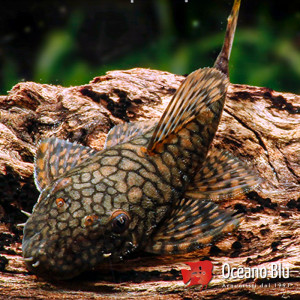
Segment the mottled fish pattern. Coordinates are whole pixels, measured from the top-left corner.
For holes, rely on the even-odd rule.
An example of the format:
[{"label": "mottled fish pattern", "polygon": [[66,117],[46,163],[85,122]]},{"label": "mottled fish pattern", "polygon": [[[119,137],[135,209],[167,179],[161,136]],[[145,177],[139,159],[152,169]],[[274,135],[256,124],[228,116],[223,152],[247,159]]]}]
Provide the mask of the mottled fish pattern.
[{"label": "mottled fish pattern", "polygon": [[176,92],[159,121],[136,122],[116,126],[109,133],[103,150],[99,152],[89,148],[53,137],[40,141],[35,160],[35,180],[40,196],[24,228],[23,255],[28,268],[40,276],[63,279],[71,278],[106,261],[118,261],[135,251],[143,250],[148,252],[160,254],[172,254],[189,252],[210,244],[221,234],[232,230],[238,226],[239,218],[233,216],[233,212],[220,209],[214,201],[239,194],[257,183],[257,177],[240,161],[230,154],[220,150],[209,150],[219,123],[225,100],[228,84],[228,61],[236,24],[240,1],[235,1],[231,16],[229,17],[224,46],[213,68],[199,69],[190,74]]}]

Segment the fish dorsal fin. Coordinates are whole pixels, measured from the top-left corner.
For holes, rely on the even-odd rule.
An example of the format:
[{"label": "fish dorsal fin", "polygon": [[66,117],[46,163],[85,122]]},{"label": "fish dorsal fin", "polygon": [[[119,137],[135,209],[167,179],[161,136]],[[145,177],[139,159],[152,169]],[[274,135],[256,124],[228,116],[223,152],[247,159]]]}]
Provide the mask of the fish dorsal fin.
[{"label": "fish dorsal fin", "polygon": [[244,193],[255,187],[261,180],[253,171],[249,170],[245,164],[230,153],[216,149],[210,151],[201,169],[189,186],[185,194],[186,196],[198,199],[211,199],[215,201],[230,197],[236,197],[243,193]]},{"label": "fish dorsal fin", "polygon": [[177,132],[184,126],[195,118],[196,118],[213,103],[225,97],[226,95],[228,84],[228,79],[225,74],[214,68],[205,68],[203,69],[199,69],[190,74],[178,89],[163,114],[157,125],[149,143],[147,149],[151,153],[155,153],[155,149],[162,143],[172,134]]},{"label": "fish dorsal fin", "polygon": [[108,148],[114,146],[118,144],[121,144],[129,141],[136,137],[143,135],[154,127],[156,123],[152,120],[150,121],[140,121],[128,123],[120,124],[113,127],[109,132],[106,139],[104,148]]},{"label": "fish dorsal fin", "polygon": [[39,144],[35,158],[35,168],[34,172],[35,180],[36,185],[39,191],[41,191],[57,178],[62,175],[69,170],[97,152],[89,147],[85,147],[81,145],[76,143],[72,143],[68,141],[52,137],[52,138],[42,140]]},{"label": "fish dorsal fin", "polygon": [[182,198],[172,209],[169,216],[163,222],[158,231],[154,233],[149,243],[146,247],[146,251],[158,254],[173,254],[190,252],[208,246],[220,236],[220,234],[232,231],[239,225],[239,217],[233,217],[233,213],[229,210],[224,210],[219,208],[218,205],[210,201],[204,201],[200,199]]}]

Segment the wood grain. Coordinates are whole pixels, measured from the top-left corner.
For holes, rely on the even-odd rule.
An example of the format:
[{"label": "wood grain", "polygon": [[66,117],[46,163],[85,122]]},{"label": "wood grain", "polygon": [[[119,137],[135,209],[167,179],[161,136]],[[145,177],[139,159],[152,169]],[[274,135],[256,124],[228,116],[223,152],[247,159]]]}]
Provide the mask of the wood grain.
[{"label": "wood grain", "polygon": [[[0,299],[102,299],[113,298],[196,299],[202,297],[208,299],[246,299],[284,296],[296,299],[300,293],[300,96],[287,93],[280,93],[269,89],[242,85],[231,85],[220,125],[213,146],[223,148],[239,157],[258,173],[264,181],[255,190],[237,199],[226,199],[219,204],[224,207],[232,207],[244,215],[244,220],[237,231],[224,237],[214,245],[190,254],[170,257],[158,257],[141,253],[126,262],[111,266],[102,266],[71,281],[65,282],[47,282],[27,272],[21,256],[22,229],[16,225],[27,220],[20,210],[30,211],[37,199],[38,193],[33,182],[33,159],[38,141],[43,137],[55,136],[87,145],[98,150],[102,149],[106,135],[110,128],[119,123],[159,117],[184,77],[160,71],[139,68],[125,71],[112,71],[103,76],[94,78],[89,84],[67,88],[30,82],[19,83],[5,96],[0,96],[0,273]],[[242,279],[224,279],[221,273],[223,263],[228,263],[233,267],[265,267],[269,269],[272,263],[281,263],[283,267],[289,267],[290,278]],[[210,259],[214,265],[213,278],[206,291],[197,286],[188,288],[183,284],[180,270],[187,267],[183,262]]]}]

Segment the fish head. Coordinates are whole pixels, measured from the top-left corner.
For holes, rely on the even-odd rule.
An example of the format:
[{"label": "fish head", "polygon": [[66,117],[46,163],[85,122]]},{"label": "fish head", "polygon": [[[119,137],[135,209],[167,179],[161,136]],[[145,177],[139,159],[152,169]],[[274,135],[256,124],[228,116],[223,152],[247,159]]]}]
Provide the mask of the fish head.
[{"label": "fish head", "polygon": [[114,193],[114,188],[109,185],[108,179],[103,178],[96,185],[92,183],[93,179],[81,181],[87,175],[75,174],[75,175],[58,179],[53,184],[42,191],[39,199],[33,210],[32,214],[25,225],[22,249],[24,259],[29,270],[42,277],[54,279],[68,279],[76,276],[83,271],[90,269],[101,263],[118,260],[124,255],[129,253],[134,249],[132,221],[128,205],[124,199],[124,195]]}]

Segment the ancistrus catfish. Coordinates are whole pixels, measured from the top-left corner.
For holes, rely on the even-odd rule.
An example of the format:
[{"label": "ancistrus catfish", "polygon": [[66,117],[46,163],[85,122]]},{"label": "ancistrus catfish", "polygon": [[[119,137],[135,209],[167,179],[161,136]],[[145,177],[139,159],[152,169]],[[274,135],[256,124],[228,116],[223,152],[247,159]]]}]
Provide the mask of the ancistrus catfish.
[{"label": "ancistrus catfish", "polygon": [[257,176],[240,161],[228,153],[218,150],[209,150],[220,120],[229,83],[228,74],[228,63],[239,11],[240,1],[236,0],[229,18],[223,47],[213,67],[199,69],[190,74],[177,90],[159,121],[153,121],[126,123],[115,127],[108,133],[105,149],[98,152],[90,148],[53,137],[40,141],[35,160],[35,180],[40,196],[25,226],[22,249],[28,269],[40,276],[59,279],[71,278],[108,260],[115,262],[125,258],[129,254],[136,251],[144,251],[160,254],[175,254],[193,251],[211,243],[223,233],[231,231],[239,225],[239,218],[233,216],[233,212],[221,209],[211,199],[233,195],[249,188],[258,182]]}]

